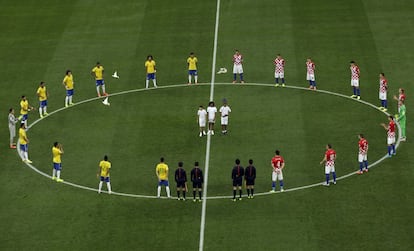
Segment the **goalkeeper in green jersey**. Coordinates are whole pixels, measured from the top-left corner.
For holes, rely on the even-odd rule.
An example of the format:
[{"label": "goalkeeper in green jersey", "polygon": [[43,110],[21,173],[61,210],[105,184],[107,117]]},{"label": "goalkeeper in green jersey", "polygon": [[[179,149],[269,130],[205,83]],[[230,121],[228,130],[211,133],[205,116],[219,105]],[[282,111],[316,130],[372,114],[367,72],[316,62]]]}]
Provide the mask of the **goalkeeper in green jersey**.
[{"label": "goalkeeper in green jersey", "polygon": [[398,102],[399,108],[399,112],[397,118],[398,118],[397,121],[399,122],[401,129],[401,134],[400,141],[406,141],[406,108],[404,104],[404,101],[400,100]]}]

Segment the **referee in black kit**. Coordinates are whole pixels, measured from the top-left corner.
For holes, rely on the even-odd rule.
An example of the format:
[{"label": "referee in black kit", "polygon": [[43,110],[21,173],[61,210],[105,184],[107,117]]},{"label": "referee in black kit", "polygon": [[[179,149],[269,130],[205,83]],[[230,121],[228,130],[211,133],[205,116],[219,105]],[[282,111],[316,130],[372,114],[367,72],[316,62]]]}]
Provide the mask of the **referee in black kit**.
[{"label": "referee in black kit", "polygon": [[238,159],[235,160],[236,165],[233,167],[232,172],[233,188],[233,201],[236,201],[236,191],[238,188],[239,192],[239,196],[238,200],[242,200],[242,185],[244,173],[244,169],[243,168],[240,164],[240,160]]},{"label": "referee in black kit", "polygon": [[245,172],[245,178],[247,194],[248,194],[248,198],[251,199],[254,197],[254,187],[256,175],[256,169],[253,165],[253,160],[251,159],[249,159],[249,165],[246,167]]}]

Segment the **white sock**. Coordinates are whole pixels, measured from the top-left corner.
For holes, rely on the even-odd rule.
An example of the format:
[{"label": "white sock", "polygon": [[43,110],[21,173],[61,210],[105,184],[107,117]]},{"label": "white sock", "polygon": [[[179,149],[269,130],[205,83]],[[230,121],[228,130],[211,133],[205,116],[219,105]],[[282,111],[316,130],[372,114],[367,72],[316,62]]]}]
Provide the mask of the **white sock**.
[{"label": "white sock", "polygon": [[157,191],[157,197],[160,197],[161,190],[161,186],[158,186]]},{"label": "white sock", "polygon": [[169,186],[166,186],[167,197],[170,197],[170,190]]},{"label": "white sock", "polygon": [[72,96],[69,96],[68,101],[69,99],[69,104],[73,103],[72,102]]},{"label": "white sock", "polygon": [[188,75],[188,83],[191,83],[191,75]]},{"label": "white sock", "polygon": [[100,181],[98,189],[98,193],[101,193],[102,185],[102,183],[104,182]]},{"label": "white sock", "polygon": [[150,87],[149,86],[149,80],[146,80],[146,88]]},{"label": "white sock", "polygon": [[46,113],[47,113],[47,107],[46,105],[43,109],[43,112]]},{"label": "white sock", "polygon": [[65,106],[69,104],[69,96],[66,96],[65,101]]},{"label": "white sock", "polygon": [[194,77],[195,81],[195,83],[198,83],[198,76],[196,74]]},{"label": "white sock", "polygon": [[102,90],[103,94],[107,92],[105,90],[105,85],[102,85]]},{"label": "white sock", "polygon": [[157,87],[156,80],[155,78],[153,81],[154,87]]},{"label": "white sock", "polygon": [[24,158],[24,160],[28,160],[28,152],[24,152],[23,154]]},{"label": "white sock", "polygon": [[56,177],[56,169],[53,169],[52,174],[52,178]]},{"label": "white sock", "polygon": [[111,193],[111,186],[110,182],[107,182],[108,193]]},{"label": "white sock", "polygon": [[42,115],[42,109],[43,108],[39,107],[39,113],[41,117]]},{"label": "white sock", "polygon": [[96,86],[97,94],[100,95],[99,86]]},{"label": "white sock", "polygon": [[59,170],[57,170],[57,179],[60,179],[60,175],[61,171]]}]

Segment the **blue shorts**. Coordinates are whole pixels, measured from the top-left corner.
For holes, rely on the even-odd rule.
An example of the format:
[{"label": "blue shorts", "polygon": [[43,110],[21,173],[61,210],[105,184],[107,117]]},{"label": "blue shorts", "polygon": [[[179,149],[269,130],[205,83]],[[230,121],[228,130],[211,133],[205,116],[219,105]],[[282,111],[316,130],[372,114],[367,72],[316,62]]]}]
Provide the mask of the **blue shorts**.
[{"label": "blue shorts", "polygon": [[56,170],[60,171],[61,169],[61,163],[53,163],[53,168]]},{"label": "blue shorts", "polygon": [[72,90],[66,90],[66,95],[69,96],[73,96],[74,92],[74,89],[70,89]]},{"label": "blue shorts", "polygon": [[28,145],[26,144],[20,144],[20,150],[24,152],[28,152]]},{"label": "blue shorts", "polygon": [[188,74],[193,76],[197,76],[197,70],[188,70]]},{"label": "blue shorts", "polygon": [[104,181],[108,183],[109,181],[110,183],[110,177],[108,176],[109,177],[100,176],[100,181]]},{"label": "blue shorts", "polygon": [[47,100],[42,100],[44,101],[40,101],[40,107],[42,108],[47,106]]},{"label": "blue shorts", "polygon": [[162,180],[160,181],[159,181],[158,185],[161,186],[169,186],[169,184],[168,180]]},{"label": "blue shorts", "polygon": [[28,114],[24,114],[23,116],[22,114],[22,119],[21,120],[22,122],[27,120],[28,118]]},{"label": "blue shorts", "polygon": [[104,80],[102,79],[100,80],[96,80],[96,86],[100,86],[104,85]]},{"label": "blue shorts", "polygon": [[154,80],[155,78],[155,73],[148,73],[147,76],[147,80],[151,80],[149,79]]}]

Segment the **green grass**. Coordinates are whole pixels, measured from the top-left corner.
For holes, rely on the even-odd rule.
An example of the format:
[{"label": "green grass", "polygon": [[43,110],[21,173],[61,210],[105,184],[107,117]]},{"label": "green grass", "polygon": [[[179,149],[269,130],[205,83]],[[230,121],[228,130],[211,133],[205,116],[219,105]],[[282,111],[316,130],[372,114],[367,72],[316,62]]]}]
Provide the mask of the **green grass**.
[{"label": "green grass", "polygon": [[[409,83],[414,60],[409,52],[413,50],[413,2],[363,1],[334,2],[325,0],[307,1],[221,1],[217,59],[217,67],[225,67],[231,72],[231,57],[236,47],[245,57],[245,79],[251,83],[273,84],[273,58],[280,52],[286,60],[287,84],[306,87],[304,62],[309,55],[317,64],[316,80],[319,88],[350,95],[348,61],[355,60],[361,68],[361,88],[363,100],[378,105],[378,73],[385,72],[389,82],[389,100],[401,85],[408,93],[408,141],[400,145],[396,158],[384,160],[367,175],[350,177],[329,188],[319,187],[280,194],[261,196],[235,203],[225,199],[207,200],[204,250],[229,250],[239,245],[251,250],[319,250],[327,248],[341,250],[412,250],[413,215],[412,158],[410,95],[414,90]],[[16,3],[1,1],[0,17],[2,38],[0,42],[2,87],[0,101],[5,119],[9,106],[17,109],[20,95],[25,94],[33,105],[37,106],[35,92],[39,81],[45,81],[50,92],[49,113],[62,107],[65,95],[61,82],[67,69],[73,70],[76,91],[75,102],[96,97],[95,86],[89,72],[98,60],[105,66],[108,93],[113,93],[145,87],[144,60],[148,54],[153,54],[158,66],[157,77],[160,86],[185,84],[187,80],[185,59],[192,50],[198,55],[200,82],[210,82],[213,45],[216,1],[126,1],[118,3],[111,1],[24,1]],[[51,173],[51,145],[55,140],[64,143],[63,176],[67,181],[96,188],[97,163],[107,153],[113,163],[112,184],[114,191],[155,196],[156,184],[154,168],[160,156],[164,156],[171,169],[182,159],[188,172],[196,160],[205,165],[206,139],[197,137],[196,111],[199,104],[207,105],[210,94],[209,85],[162,88],[110,97],[111,106],[107,107],[94,100],[59,112],[39,122],[27,133],[31,140],[29,154],[37,168],[46,173]],[[8,149],[8,133],[5,124],[0,134],[2,167],[0,171],[0,223],[0,250],[161,250],[198,250],[202,203],[102,195],[50,181],[22,164],[14,151]],[[364,133],[370,143],[369,159],[371,163],[385,155],[385,134],[379,124],[386,121],[386,116],[372,108],[351,100],[320,93],[267,86],[246,86],[216,85],[214,95],[217,106],[224,96],[229,100],[232,110],[229,136],[213,136],[211,143],[208,196],[231,195],[230,171],[236,157],[244,164],[252,157],[258,170],[256,192],[267,192],[270,185],[270,160],[276,147],[286,159],[285,183],[288,188],[322,182],[324,169],[319,164],[326,143],[332,143],[338,154],[337,171],[340,176],[357,169],[357,133]],[[233,78],[228,74],[216,75],[216,82],[229,83]],[[121,77],[118,81],[109,77],[116,69]],[[30,114],[29,124],[38,119],[37,111]],[[396,111],[396,103],[390,101],[390,111]]]}]

